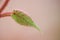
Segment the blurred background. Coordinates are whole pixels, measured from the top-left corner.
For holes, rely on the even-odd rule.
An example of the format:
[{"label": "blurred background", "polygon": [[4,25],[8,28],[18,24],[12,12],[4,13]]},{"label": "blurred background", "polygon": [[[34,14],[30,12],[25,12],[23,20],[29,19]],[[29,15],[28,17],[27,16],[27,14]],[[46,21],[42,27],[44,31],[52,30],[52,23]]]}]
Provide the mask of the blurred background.
[{"label": "blurred background", "polygon": [[[59,19],[60,15],[59,14],[59,0],[10,0],[10,1],[7,6],[4,10],[3,12],[8,12],[12,11],[16,9],[16,10],[20,10],[24,12],[32,18],[36,24],[40,27],[41,31],[40,33],[38,30],[37,30],[31,27],[27,27],[20,25],[14,21],[11,17],[8,17],[0,18],[0,40],[59,40],[60,36],[59,38],[60,34],[60,30],[59,32],[60,26],[59,21],[60,23]],[[5,0],[0,0],[0,7],[1,7]]]}]

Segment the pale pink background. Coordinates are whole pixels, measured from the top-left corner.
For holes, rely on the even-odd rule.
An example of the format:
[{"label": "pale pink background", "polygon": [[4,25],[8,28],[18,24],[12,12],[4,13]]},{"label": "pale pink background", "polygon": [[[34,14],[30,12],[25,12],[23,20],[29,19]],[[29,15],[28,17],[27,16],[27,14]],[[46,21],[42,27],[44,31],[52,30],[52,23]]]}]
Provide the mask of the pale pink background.
[{"label": "pale pink background", "polygon": [[[0,21],[0,40],[59,40],[59,34],[60,36],[59,31],[60,33],[59,28],[59,1],[57,0],[10,0],[9,5],[5,8],[4,12],[11,11],[13,11],[15,9],[22,10],[23,11],[33,19],[36,24],[40,27],[41,31],[42,32],[40,32],[33,28],[29,27],[27,27],[20,25],[17,23],[10,17],[1,18]],[[1,4],[2,4],[2,3],[1,2]]]}]

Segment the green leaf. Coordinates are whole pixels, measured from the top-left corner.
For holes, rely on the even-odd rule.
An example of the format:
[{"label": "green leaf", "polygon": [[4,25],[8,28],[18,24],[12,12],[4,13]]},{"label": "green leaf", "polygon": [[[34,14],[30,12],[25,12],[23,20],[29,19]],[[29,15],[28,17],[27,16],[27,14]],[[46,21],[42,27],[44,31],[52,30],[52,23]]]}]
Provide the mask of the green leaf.
[{"label": "green leaf", "polygon": [[27,26],[31,26],[39,30],[40,30],[39,27],[36,26],[36,25],[30,17],[23,12],[22,11],[14,10],[12,15],[11,16],[16,22],[22,25]]}]

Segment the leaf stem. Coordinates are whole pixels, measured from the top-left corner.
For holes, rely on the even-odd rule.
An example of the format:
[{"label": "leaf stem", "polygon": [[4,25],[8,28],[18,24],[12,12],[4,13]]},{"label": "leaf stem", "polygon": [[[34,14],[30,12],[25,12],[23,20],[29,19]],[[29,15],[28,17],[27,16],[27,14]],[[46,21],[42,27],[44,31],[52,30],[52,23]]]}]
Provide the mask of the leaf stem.
[{"label": "leaf stem", "polygon": [[4,17],[11,16],[12,12],[4,12],[6,13],[2,13],[0,16],[0,18]]}]

